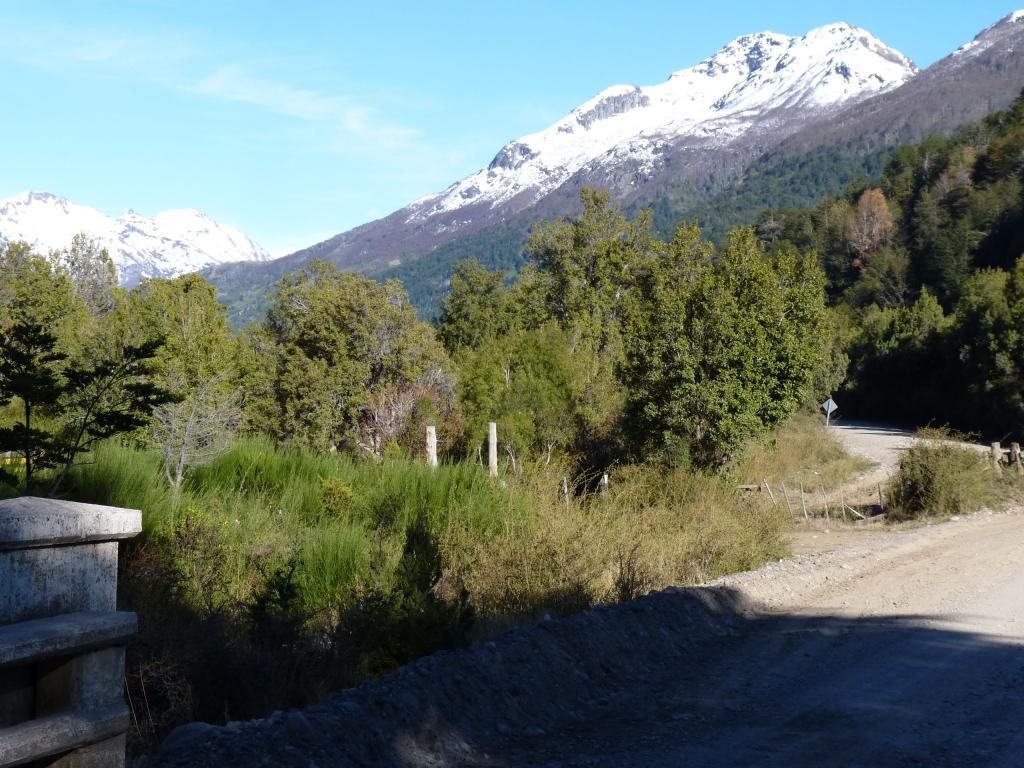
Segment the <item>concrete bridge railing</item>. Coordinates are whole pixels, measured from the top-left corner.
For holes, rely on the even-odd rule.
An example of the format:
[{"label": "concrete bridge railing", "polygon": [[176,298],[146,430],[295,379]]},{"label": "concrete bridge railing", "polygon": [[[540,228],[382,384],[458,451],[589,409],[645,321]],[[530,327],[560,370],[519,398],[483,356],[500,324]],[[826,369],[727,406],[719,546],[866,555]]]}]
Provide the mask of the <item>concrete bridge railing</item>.
[{"label": "concrete bridge railing", "polygon": [[136,615],[116,610],[118,540],[134,537],[142,529],[139,511],[39,498],[25,497],[0,502],[0,766],[26,765],[59,768],[95,768],[124,765],[129,713],[124,696],[124,646],[136,631]]}]

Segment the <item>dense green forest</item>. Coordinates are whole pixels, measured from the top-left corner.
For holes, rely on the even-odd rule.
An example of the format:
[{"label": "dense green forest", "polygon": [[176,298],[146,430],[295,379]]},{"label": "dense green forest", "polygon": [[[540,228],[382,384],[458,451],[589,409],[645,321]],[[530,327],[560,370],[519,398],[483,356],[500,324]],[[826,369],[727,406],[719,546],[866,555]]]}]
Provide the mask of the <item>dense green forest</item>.
[{"label": "dense green forest", "polygon": [[774,208],[787,209],[810,207],[826,197],[840,195],[846,190],[878,177],[888,159],[896,151],[894,147],[866,151],[857,144],[851,146],[829,145],[794,154],[772,153],[761,158],[743,173],[742,177],[710,196],[696,197],[687,189],[674,190],[652,203],[656,230],[664,237],[670,237],[679,221],[696,221],[709,239],[719,243],[731,228],[751,224],[765,208],[768,200]]},{"label": "dense green forest", "polygon": [[471,258],[492,269],[502,269],[512,277],[529,262],[525,248],[531,223],[523,219],[495,224],[479,232],[439,246],[422,257],[406,257],[403,264],[386,271],[381,279],[397,279],[405,286],[411,302],[422,318],[437,318],[457,263]]},{"label": "dense green forest", "polygon": [[[776,207],[796,208],[813,205],[825,197],[842,194],[848,187],[861,185],[878,176],[895,147],[866,152],[857,146],[838,146],[832,145],[797,154],[769,154],[751,166],[741,177],[719,189],[696,190],[690,185],[669,190],[654,200],[629,206],[627,214],[634,216],[647,209],[651,210],[653,230],[662,239],[671,240],[680,222],[697,221],[705,237],[721,244],[730,230],[754,222],[769,199]],[[457,262],[472,258],[488,268],[503,270],[511,280],[528,261],[526,245],[533,222],[520,216],[443,245],[420,257],[407,257],[406,262],[385,272],[381,279],[399,279],[407,289],[410,299],[423,318],[437,318]],[[234,292],[221,298],[235,311],[244,305]],[[227,281],[228,289],[234,291],[240,280]],[[243,314],[252,314],[250,307],[243,310]]]},{"label": "dense green forest", "polygon": [[[685,211],[705,227],[704,233],[712,242],[725,243],[731,227],[754,221],[757,237],[768,250],[789,249],[815,255],[826,276],[832,371],[823,379],[835,384],[846,414],[912,425],[941,424],[1003,440],[1024,436],[1024,398],[1021,388],[1024,349],[1020,322],[1024,213],[1021,192],[1024,146],[1024,107],[1019,99],[1011,108],[962,129],[952,137],[932,137],[921,143],[862,155],[834,147],[797,158],[767,159],[739,183],[726,188],[701,208],[689,204],[685,195],[667,196],[651,209],[651,233],[670,241]],[[498,265],[511,280],[523,266],[510,256],[527,237],[513,227],[506,233],[507,247],[480,255],[481,264]],[[479,266],[454,263],[451,293],[457,297],[468,281],[480,291]],[[418,286],[427,262],[423,259],[406,268]],[[528,267],[522,278],[528,285],[533,277]]]},{"label": "dense green forest", "polygon": [[849,366],[842,396],[848,414],[914,424],[948,424],[997,439],[1024,436],[1024,215],[1021,174],[1024,169],[1024,101],[1018,100],[1011,108],[965,128],[949,139],[937,137],[895,151],[875,185],[852,187],[845,196],[827,199],[808,209],[765,211],[757,222],[758,235],[765,244],[816,252],[827,276],[829,296]]}]

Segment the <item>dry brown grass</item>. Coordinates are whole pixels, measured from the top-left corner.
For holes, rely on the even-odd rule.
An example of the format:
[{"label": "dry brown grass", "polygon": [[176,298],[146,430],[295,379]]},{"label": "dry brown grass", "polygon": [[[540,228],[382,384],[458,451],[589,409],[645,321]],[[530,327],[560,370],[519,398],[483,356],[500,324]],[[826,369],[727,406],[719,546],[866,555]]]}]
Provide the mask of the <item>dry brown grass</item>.
[{"label": "dry brown grass", "polygon": [[754,441],[730,468],[739,483],[754,484],[766,480],[777,489],[781,480],[793,485],[802,482],[812,487],[823,484],[830,489],[849,482],[872,466],[867,460],[846,453],[839,441],[825,429],[822,419],[810,414],[798,414],[789,422],[775,429],[760,440]]},{"label": "dry brown grass", "polygon": [[531,496],[543,501],[536,518],[507,526],[498,536],[486,541],[449,540],[448,557],[457,569],[481,617],[536,617],[545,613],[567,614],[597,603],[631,599],[652,589],[673,585],[699,583],[729,572],[752,568],[786,553],[785,516],[761,498],[743,496],[727,478],[647,467],[630,467],[612,471],[609,494],[578,493],[566,499],[558,494],[558,471],[540,471],[521,481],[532,485]]}]

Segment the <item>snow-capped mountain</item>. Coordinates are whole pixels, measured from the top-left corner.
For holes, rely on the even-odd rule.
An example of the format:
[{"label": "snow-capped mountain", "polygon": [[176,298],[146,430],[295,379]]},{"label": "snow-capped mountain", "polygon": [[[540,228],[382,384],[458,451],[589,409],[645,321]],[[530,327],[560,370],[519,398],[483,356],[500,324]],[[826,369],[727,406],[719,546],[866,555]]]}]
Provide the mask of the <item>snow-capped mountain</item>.
[{"label": "snow-capped mountain", "polygon": [[[274,280],[316,258],[373,276],[399,276],[419,304],[435,310],[454,261],[474,256],[486,264],[513,270],[522,264],[525,235],[532,223],[578,212],[580,187],[604,187],[628,212],[651,206],[667,220],[719,219],[730,226],[754,221],[757,206],[793,205],[794,196],[839,193],[858,171],[877,174],[879,158],[894,146],[919,141],[931,133],[948,133],[1010,104],[1024,85],[1024,11],[1006,16],[953,53],[920,72],[909,59],[861,28],[838,22],[795,37],[768,32],[738,37],[712,56],[654,86],[619,85],[606,89],[550,126],[507,143],[484,168],[393,213],[266,264],[228,264],[205,272],[232,307],[236,323],[256,317]],[[729,196],[755,186],[764,196],[735,203]],[[785,199],[772,198],[772,190],[789,193]]]},{"label": "snow-capped mountain", "polygon": [[129,210],[117,219],[97,210],[45,192],[27,192],[0,202],[0,242],[26,241],[41,253],[67,248],[76,234],[83,233],[108,250],[122,284],[131,285],[146,277],[169,277],[199,270],[214,265],[242,261],[267,261],[270,257],[267,251],[235,228],[218,223],[199,211],[191,209],[170,210],[149,218]]},{"label": "snow-capped mountain", "polygon": [[833,24],[796,37],[767,32],[740,37],[696,66],[673,73],[665,83],[652,86],[616,85],[605,90],[547,129],[518,139],[504,146],[488,166],[437,194],[410,205],[408,221],[420,221],[479,202],[497,206],[524,194],[526,204],[534,202],[592,162],[616,164],[627,158],[640,162],[637,171],[648,174],[656,168],[666,146],[689,136],[712,148],[725,146],[750,131],[770,129],[799,115],[800,119],[895,88],[913,76],[918,70],[907,57],[887,46],[865,30],[846,24]]},{"label": "snow-capped mountain", "polygon": [[284,258],[282,266],[319,258],[371,273],[401,264],[405,259],[540,205],[541,216],[559,215],[573,208],[580,185],[609,188],[620,202],[628,202],[641,190],[699,177],[723,180],[738,173],[747,162],[807,124],[824,120],[837,109],[896,89],[918,72],[912,61],[864,30],[843,22],[817,28],[800,37],[766,32],[739,37],[697,65],[675,72],[662,84],[650,86],[620,85],[608,88],[545,129],[507,143],[485,168],[380,220],[359,227]]},{"label": "snow-capped mountain", "polygon": [[972,40],[959,47],[951,54],[950,59],[958,59],[962,62],[982,55],[1001,45],[1009,46],[1010,52],[1015,42],[1014,33],[1019,32],[1019,28],[1024,20],[1024,10],[1018,10],[1008,15],[995,24],[985,29]]}]

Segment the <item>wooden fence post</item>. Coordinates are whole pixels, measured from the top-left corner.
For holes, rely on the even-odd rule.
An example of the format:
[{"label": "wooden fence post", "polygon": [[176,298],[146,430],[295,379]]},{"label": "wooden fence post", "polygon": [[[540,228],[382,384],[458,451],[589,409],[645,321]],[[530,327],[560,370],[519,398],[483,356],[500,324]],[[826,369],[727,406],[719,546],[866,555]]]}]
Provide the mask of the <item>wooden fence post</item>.
[{"label": "wooden fence post", "polygon": [[490,477],[497,477],[498,471],[497,444],[497,431],[495,422],[489,422],[488,427],[488,468]]},{"label": "wooden fence post", "polygon": [[609,478],[607,473],[603,473],[598,485],[600,494],[603,496],[607,494],[609,483]]},{"label": "wooden fence post", "polygon": [[431,425],[426,427],[426,449],[428,465],[433,468],[436,468],[438,464],[437,453],[437,443],[436,430],[435,426]]},{"label": "wooden fence post", "polygon": [[790,515],[792,516],[793,512],[792,505],[788,494],[788,490],[785,485],[784,481],[780,481],[781,486],[787,506]]},{"label": "wooden fence post", "polygon": [[[855,508],[845,503],[845,498],[843,490],[841,485],[840,489],[844,511],[844,521],[845,519],[845,511],[848,509],[854,516],[860,520],[864,520],[867,518]],[[857,520],[853,521],[857,523]]]},{"label": "wooden fence post", "polygon": [[809,519],[806,507],[805,500],[804,487],[802,482],[800,482],[800,498],[801,506],[805,519]]},{"label": "wooden fence post", "polygon": [[1012,442],[1010,450],[1010,459],[1018,476],[1024,476],[1024,463],[1022,463],[1022,456],[1020,444],[1016,442]]},{"label": "wooden fence post", "polygon": [[766,478],[763,481],[766,490],[773,505],[773,506],[777,506],[776,500],[768,482]]},{"label": "wooden fence post", "polygon": [[997,471],[1001,471],[1002,451],[1001,446],[999,442],[992,442],[991,445],[992,460],[994,466]]}]

